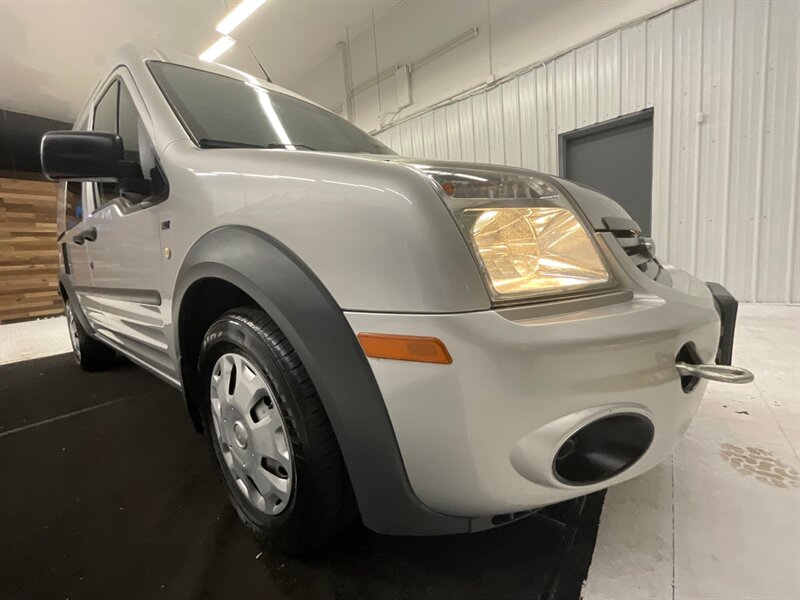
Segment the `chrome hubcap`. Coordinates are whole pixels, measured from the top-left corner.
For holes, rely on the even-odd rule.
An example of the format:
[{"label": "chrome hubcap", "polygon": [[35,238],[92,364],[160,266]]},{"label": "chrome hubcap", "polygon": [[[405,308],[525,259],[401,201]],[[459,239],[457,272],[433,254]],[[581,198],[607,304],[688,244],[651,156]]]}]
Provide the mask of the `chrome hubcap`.
[{"label": "chrome hubcap", "polygon": [[66,316],[70,335],[70,339],[74,355],[77,361],[80,362],[81,358],[80,343],[77,325],[71,308],[69,304],[66,305]]},{"label": "chrome hubcap", "polygon": [[225,463],[237,486],[252,506],[261,512],[271,515],[279,514],[287,505],[292,490],[293,462],[288,435],[282,415],[275,399],[275,393],[264,377],[248,359],[239,354],[227,353],[218,359],[212,371],[210,386],[211,409],[215,431],[215,435]]}]

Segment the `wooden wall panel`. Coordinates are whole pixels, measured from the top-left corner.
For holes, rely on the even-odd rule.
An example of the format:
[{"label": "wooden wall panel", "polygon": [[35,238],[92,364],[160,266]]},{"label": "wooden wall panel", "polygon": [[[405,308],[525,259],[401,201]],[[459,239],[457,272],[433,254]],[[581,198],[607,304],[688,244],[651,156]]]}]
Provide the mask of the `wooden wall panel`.
[{"label": "wooden wall panel", "polygon": [[0,323],[30,319],[61,314],[63,309],[58,292],[57,274],[59,269],[58,250],[56,240],[56,185],[50,182],[0,178]]}]

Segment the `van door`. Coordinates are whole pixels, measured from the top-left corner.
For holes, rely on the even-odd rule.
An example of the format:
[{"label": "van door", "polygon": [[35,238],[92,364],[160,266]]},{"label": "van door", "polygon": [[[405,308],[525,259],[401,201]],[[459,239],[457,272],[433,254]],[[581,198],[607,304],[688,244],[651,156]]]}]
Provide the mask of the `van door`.
[{"label": "van door", "polygon": [[131,93],[132,81],[120,72],[111,82],[95,106],[92,130],[117,133],[122,138],[126,160],[139,164],[151,193],[121,193],[118,182],[91,183],[93,211],[86,221],[87,244],[92,276],[92,287],[81,291],[82,304],[98,335],[118,350],[172,382],[177,381],[174,361],[170,358],[164,332],[166,310],[162,304],[162,254],[160,238],[159,204],[166,192],[166,185]]}]

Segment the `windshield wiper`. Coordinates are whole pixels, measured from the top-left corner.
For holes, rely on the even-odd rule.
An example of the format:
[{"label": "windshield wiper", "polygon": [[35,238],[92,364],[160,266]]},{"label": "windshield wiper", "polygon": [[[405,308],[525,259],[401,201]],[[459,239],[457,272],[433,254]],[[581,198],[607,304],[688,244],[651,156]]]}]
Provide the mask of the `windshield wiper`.
[{"label": "windshield wiper", "polygon": [[301,148],[316,152],[315,148],[302,144],[294,143],[290,144],[276,143],[272,143],[265,145],[254,144],[234,141],[207,138],[203,138],[198,141],[200,147],[206,149],[246,148],[266,149],[291,148]]},{"label": "windshield wiper", "polygon": [[199,147],[206,149],[242,148],[257,148],[264,149],[266,146],[241,142],[204,138],[203,138],[198,141]]},{"label": "windshield wiper", "polygon": [[303,144],[295,143],[288,144],[280,143],[271,143],[266,146],[269,149],[283,148],[284,149],[291,147],[298,148],[303,148],[312,151],[317,151],[317,149]]}]

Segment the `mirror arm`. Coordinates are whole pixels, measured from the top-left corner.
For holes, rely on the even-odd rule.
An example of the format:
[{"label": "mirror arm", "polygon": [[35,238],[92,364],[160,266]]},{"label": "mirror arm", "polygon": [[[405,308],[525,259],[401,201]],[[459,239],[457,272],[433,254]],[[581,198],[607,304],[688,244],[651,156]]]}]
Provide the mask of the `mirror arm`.
[{"label": "mirror arm", "polygon": [[[150,182],[144,178],[140,165],[130,161],[119,161],[117,164],[117,178],[119,185],[120,192],[126,195],[126,197],[133,202],[139,202],[152,194],[152,188]],[[131,194],[130,198],[127,194]]]},{"label": "mirror arm", "polygon": [[152,188],[149,181],[142,179],[119,179],[119,185],[120,193],[126,198],[132,202],[137,203],[151,196],[152,196]]}]

